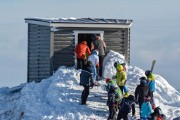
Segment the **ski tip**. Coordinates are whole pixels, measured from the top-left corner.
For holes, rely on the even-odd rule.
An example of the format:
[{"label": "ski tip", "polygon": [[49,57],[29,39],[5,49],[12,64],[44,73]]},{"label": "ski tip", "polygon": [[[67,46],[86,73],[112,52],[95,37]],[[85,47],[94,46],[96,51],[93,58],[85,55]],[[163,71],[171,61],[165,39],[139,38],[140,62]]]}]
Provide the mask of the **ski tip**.
[{"label": "ski tip", "polygon": [[153,62],[156,62],[156,60],[153,60]]}]

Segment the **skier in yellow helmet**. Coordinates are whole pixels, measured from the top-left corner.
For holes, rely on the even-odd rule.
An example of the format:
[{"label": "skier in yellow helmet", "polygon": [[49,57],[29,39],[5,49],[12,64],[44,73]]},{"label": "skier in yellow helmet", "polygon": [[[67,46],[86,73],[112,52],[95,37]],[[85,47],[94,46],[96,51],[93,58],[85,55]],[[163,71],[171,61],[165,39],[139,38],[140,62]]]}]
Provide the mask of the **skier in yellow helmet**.
[{"label": "skier in yellow helmet", "polygon": [[117,71],[115,76],[114,77],[116,80],[116,82],[119,88],[120,88],[123,94],[123,90],[125,92],[124,97],[128,96],[129,94],[128,95],[128,90],[125,85],[126,83],[127,76],[125,71],[123,65],[119,64],[117,64],[116,69]]}]

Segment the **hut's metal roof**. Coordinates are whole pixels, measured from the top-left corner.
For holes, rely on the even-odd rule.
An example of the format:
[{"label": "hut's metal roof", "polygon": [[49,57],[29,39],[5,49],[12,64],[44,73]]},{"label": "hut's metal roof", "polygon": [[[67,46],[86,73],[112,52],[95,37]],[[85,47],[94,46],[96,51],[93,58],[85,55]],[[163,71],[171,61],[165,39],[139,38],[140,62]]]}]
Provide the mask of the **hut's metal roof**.
[{"label": "hut's metal roof", "polygon": [[36,18],[25,18],[25,20],[30,20],[42,22],[53,23],[70,23],[89,24],[87,23],[92,24],[115,24],[130,25],[132,22],[132,20],[126,19],[112,19],[96,18],[72,18],[74,17],[68,18],[38,18],[34,17]]},{"label": "hut's metal roof", "polygon": [[38,18],[34,17],[36,18],[25,18],[25,22],[27,23],[41,25],[45,26],[58,27],[70,27],[91,28],[130,28],[132,24],[132,20],[126,19],[112,19],[96,18],[72,18],[74,17],[68,18]]}]

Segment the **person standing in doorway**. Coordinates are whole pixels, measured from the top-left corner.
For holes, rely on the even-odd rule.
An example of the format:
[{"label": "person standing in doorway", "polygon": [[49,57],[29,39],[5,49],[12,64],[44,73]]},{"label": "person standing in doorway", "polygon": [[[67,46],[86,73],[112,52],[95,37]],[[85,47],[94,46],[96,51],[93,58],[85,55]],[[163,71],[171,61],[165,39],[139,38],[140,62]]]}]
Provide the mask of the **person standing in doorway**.
[{"label": "person standing in doorway", "polygon": [[100,66],[99,72],[99,76],[102,77],[103,62],[103,60],[105,56],[106,45],[104,41],[99,37],[101,36],[96,36],[95,34],[96,38],[93,42],[94,48],[94,49],[98,49],[99,51],[99,68]]},{"label": "person standing in doorway", "polygon": [[87,56],[86,58],[87,54],[90,55],[91,53],[86,41],[85,40],[81,42],[76,46],[75,51],[77,59],[77,69],[82,69],[85,64],[87,60]]}]

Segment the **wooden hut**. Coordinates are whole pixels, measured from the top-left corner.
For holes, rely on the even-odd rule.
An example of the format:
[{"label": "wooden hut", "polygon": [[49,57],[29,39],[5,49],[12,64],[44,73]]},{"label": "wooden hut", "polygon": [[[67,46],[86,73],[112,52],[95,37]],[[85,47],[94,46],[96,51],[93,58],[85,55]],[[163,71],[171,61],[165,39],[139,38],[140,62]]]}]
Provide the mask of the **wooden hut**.
[{"label": "wooden hut", "polygon": [[107,46],[107,50],[113,50],[120,53],[125,56],[126,61],[130,64],[130,28],[132,24],[132,20],[126,19],[114,19],[92,18],[25,18],[25,22],[28,23],[28,55],[27,80],[28,82],[35,81],[39,81],[52,75],[54,71],[55,71],[61,66],[76,66],[76,60],[74,52],[74,49],[76,45],[82,38],[86,38],[88,45],[92,40],[92,35],[100,35],[105,42]]}]

